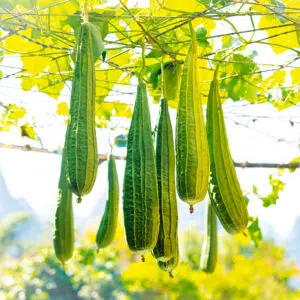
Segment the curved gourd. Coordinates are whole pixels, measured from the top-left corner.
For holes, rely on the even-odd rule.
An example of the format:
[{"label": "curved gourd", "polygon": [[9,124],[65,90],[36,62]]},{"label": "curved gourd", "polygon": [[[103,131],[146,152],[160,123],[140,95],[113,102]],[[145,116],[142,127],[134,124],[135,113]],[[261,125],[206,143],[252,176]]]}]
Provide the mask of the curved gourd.
[{"label": "curved gourd", "polygon": [[180,198],[191,206],[203,200],[208,189],[209,173],[210,169],[208,145],[204,120],[202,106],[197,75],[197,46],[194,37],[190,46],[184,66],[182,75],[177,113],[176,128],[176,169],[177,191]]},{"label": "curved gourd", "polygon": [[108,246],[113,240],[116,232],[118,220],[119,204],[119,187],[118,176],[114,157],[110,154],[108,162],[108,182],[109,188],[108,195],[108,199],[106,203],[104,215],[103,215],[96,237],[96,241],[98,248],[103,248]]},{"label": "curved gourd", "polygon": [[156,139],[156,162],[158,186],[159,204],[160,224],[157,244],[153,250],[153,254],[156,259],[162,261],[169,261],[175,254],[177,248],[176,243],[178,227],[178,216],[175,185],[175,158],[172,126],[168,110],[168,104],[167,99],[163,98],[161,101],[161,107]]},{"label": "curved gourd", "polygon": [[200,265],[200,269],[207,273],[213,273],[215,269],[217,261],[218,244],[217,237],[217,219],[210,197],[207,202],[206,208],[206,212],[205,221],[206,222],[205,233],[204,239],[202,247]]},{"label": "curved gourd", "polygon": [[68,171],[68,175],[72,192],[79,196],[78,202],[80,202],[82,196],[88,194],[92,189],[96,178],[98,165],[97,160],[97,144],[95,126],[95,89],[96,85],[94,64],[95,60],[95,50],[93,47],[93,42],[95,39],[94,31],[91,29],[92,25],[85,21],[81,26],[75,51],[76,55],[75,69],[72,84],[70,108],[70,118],[67,135],[66,143],[67,147]]},{"label": "curved gourd", "polygon": [[159,209],[158,192],[155,157],[154,147],[151,129],[150,115],[147,94],[146,85],[141,82],[137,88],[137,95],[135,103],[133,115],[128,135],[127,153],[123,189],[123,205],[125,232],[128,246],[133,251],[137,251],[142,254],[153,249],[157,242],[159,227]]},{"label": "curved gourd", "polygon": [[67,172],[67,167],[66,152],[64,149],[62,157],[61,168],[58,189],[57,206],[55,215],[53,240],[55,253],[58,259],[63,263],[71,258],[73,253],[74,245],[74,226],[73,215],[72,198],[72,194],[68,187]]},{"label": "curved gourd", "polygon": [[210,152],[211,170],[211,174],[212,196],[214,208],[219,219],[222,225],[227,232],[231,234],[242,232],[246,227],[249,219],[246,202],[243,196],[229,148],[222,107],[219,94],[218,81],[216,77],[217,71],[216,71],[213,81],[211,82],[207,107],[207,134]]}]

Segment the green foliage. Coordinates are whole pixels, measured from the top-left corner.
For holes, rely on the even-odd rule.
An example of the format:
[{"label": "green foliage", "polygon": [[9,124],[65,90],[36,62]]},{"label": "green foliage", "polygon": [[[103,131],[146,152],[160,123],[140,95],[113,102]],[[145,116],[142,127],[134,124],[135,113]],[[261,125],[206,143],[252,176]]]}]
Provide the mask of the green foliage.
[{"label": "green foliage", "polygon": [[279,198],[279,193],[284,190],[284,182],[280,180],[281,175],[282,177],[283,172],[281,171],[279,171],[277,175],[271,174],[269,176],[269,182],[272,189],[272,190],[268,195],[264,196],[260,195],[258,191],[258,189],[254,184],[253,189],[253,193],[261,199],[264,207],[268,207],[271,205],[275,205],[277,201]]},{"label": "green foliage", "polygon": [[252,241],[253,241],[256,247],[258,247],[263,238],[261,230],[259,225],[259,221],[257,217],[250,217],[249,220],[250,224],[248,227],[248,232]]},{"label": "green foliage", "polygon": [[[206,103],[210,81],[212,77],[215,62],[224,62],[221,85],[225,96],[237,101],[244,100],[254,103],[269,102],[279,110],[295,105],[299,100],[299,87],[297,83],[297,68],[292,64],[299,54],[299,18],[289,6],[295,10],[300,8],[299,4],[292,0],[275,0],[245,5],[228,1],[206,0],[192,0],[188,2],[168,0],[163,1],[151,0],[149,8],[125,8],[120,4],[113,7],[107,5],[103,6],[94,1],[89,1],[88,8],[89,20],[95,27],[97,32],[101,35],[103,42],[98,45],[106,64],[98,62],[96,66],[97,87],[96,92],[96,100],[99,104],[113,91],[119,89],[119,85],[128,86],[132,78],[139,73],[141,66],[141,40],[145,38],[146,60],[145,77],[150,77],[147,82],[150,93],[157,100],[161,94],[157,88],[161,57],[176,64],[185,60],[191,36],[188,24],[191,20],[195,29],[199,53],[199,72],[204,104]],[[1,51],[1,58],[14,54],[20,55],[23,67],[15,74],[21,79],[21,87],[26,91],[36,87],[39,91],[47,94],[57,100],[66,84],[73,77],[74,67],[71,58],[82,15],[82,3],[78,1],[57,2],[49,0],[29,0],[15,1],[0,0],[0,6],[5,12],[1,17],[0,29],[2,34],[0,43]],[[289,50],[293,55],[287,56],[292,59],[281,65],[256,63],[248,48],[250,44],[267,45],[278,55]],[[251,20],[248,30],[251,36],[248,40],[240,31],[245,29],[241,22],[232,21],[231,15],[238,15],[245,21]],[[213,35],[212,31],[217,25],[228,26],[232,34]],[[281,81],[280,72],[285,72],[291,69],[292,85],[286,88],[287,78]],[[262,30],[267,33],[267,38],[259,39],[255,33]],[[266,83],[260,74],[268,70]],[[253,15],[260,15],[259,22],[255,21]],[[107,121],[96,125],[107,126]],[[96,116],[101,119],[101,110]],[[205,18],[198,12],[205,12]],[[136,14],[139,18],[132,18]],[[260,55],[259,50],[255,55]],[[221,37],[222,43],[218,42]],[[177,107],[175,102],[172,106]],[[104,46],[106,51],[102,52]]]},{"label": "green foliage", "polygon": [[138,258],[129,251],[125,244],[122,231],[118,228],[117,237],[112,245],[101,250],[97,255],[93,246],[97,227],[93,227],[93,231],[87,231],[80,240],[74,255],[75,259],[70,261],[64,271],[54,256],[54,251],[50,245],[31,246],[15,258],[6,253],[4,259],[1,259],[0,296],[7,300],[20,298],[31,299],[131,299],[185,299],[231,299],[235,300],[242,299],[258,300],[263,298],[267,300],[280,299],[299,299],[300,292],[289,287],[288,282],[292,277],[299,274],[293,263],[286,260],[284,250],[270,242],[262,242],[258,249],[249,244],[249,240],[242,236],[230,237],[222,237],[221,249],[219,257],[219,263],[213,276],[205,274],[199,270],[199,262],[202,236],[194,230],[188,231],[182,234],[182,240],[185,240],[181,258],[181,263],[175,271],[173,279],[167,274],[158,268],[154,258],[148,253],[145,263],[140,262]]},{"label": "green foliage", "polygon": [[[300,156],[298,157],[297,157],[291,160],[290,163],[292,164],[296,163],[294,164],[299,163],[300,163]],[[292,173],[296,171],[296,169],[295,168],[291,168],[288,170]]]}]

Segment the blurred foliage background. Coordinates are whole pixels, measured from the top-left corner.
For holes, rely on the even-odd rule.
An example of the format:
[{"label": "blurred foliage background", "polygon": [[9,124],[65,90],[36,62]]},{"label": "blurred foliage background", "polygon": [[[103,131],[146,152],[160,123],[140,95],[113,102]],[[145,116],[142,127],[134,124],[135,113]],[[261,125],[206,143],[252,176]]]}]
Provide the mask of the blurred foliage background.
[{"label": "blurred foliage background", "polygon": [[277,246],[270,240],[261,242],[256,248],[250,240],[242,235],[231,236],[227,234],[219,235],[220,247],[218,264],[215,274],[208,275],[198,270],[202,240],[202,235],[197,232],[196,228],[191,228],[180,235],[180,243],[182,247],[180,251],[181,263],[174,272],[174,279],[158,268],[154,259],[150,254],[146,256],[146,262],[142,262],[140,257],[130,252],[125,242],[123,229],[120,224],[114,243],[109,247],[96,253],[95,238],[97,224],[92,224],[84,234],[77,237],[76,253],[64,270],[55,257],[50,238],[46,236],[39,244],[29,241],[22,240],[22,226],[31,219],[29,215],[14,215],[8,219],[0,226],[0,299],[122,299],[264,299],[268,300],[281,299],[300,299],[300,289],[290,287],[290,280],[299,276],[300,271],[292,261],[287,260],[284,249]]}]

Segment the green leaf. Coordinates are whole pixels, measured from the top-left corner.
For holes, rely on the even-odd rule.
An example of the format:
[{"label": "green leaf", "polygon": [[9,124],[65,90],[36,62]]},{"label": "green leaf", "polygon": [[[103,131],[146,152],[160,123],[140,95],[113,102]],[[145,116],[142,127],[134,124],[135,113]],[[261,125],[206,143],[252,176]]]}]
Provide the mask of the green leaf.
[{"label": "green leaf", "polygon": [[146,71],[150,72],[149,81],[149,82],[154,90],[158,87],[158,76],[161,75],[161,65],[160,63],[156,63],[156,64],[151,65],[146,68]]},{"label": "green leaf", "polygon": [[263,238],[261,230],[259,225],[259,221],[257,217],[250,217],[249,220],[250,224],[248,227],[248,231],[251,239],[254,243],[255,246],[258,247]]},{"label": "green leaf", "polygon": [[28,9],[32,9],[36,6],[37,2],[37,0],[13,0],[11,1],[14,5],[22,5],[24,8]]},{"label": "green leaf", "polygon": [[296,34],[297,36],[297,40],[300,47],[300,25],[295,25]]},{"label": "green leaf", "polygon": [[222,0],[224,1],[217,0],[213,0],[211,1],[213,5],[218,4],[218,6],[226,6],[228,4],[228,0]]},{"label": "green leaf", "polygon": [[[289,162],[291,164],[300,163],[300,156],[298,157],[297,157],[293,159]],[[288,170],[292,173],[295,172],[296,168],[291,168]]]},{"label": "green leaf", "polygon": [[[108,22],[110,18],[108,17],[113,17],[115,12],[109,11],[102,14],[101,14],[94,12],[90,12],[89,15],[89,22],[93,24],[99,31],[103,40],[104,40],[108,33]],[[63,22],[63,25],[68,25],[72,27],[75,33],[76,37],[79,30],[80,24],[82,23],[82,19],[79,11],[76,15],[70,16]]]},{"label": "green leaf", "polygon": [[104,50],[104,46],[103,41],[100,30],[94,25],[91,22],[90,26],[92,37],[93,53],[95,62],[100,56],[101,56]]},{"label": "green leaf", "polygon": [[162,56],[163,56],[164,53],[162,51],[154,49],[155,50],[150,51],[146,56],[146,58],[158,58]]},{"label": "green leaf", "polygon": [[230,57],[233,59],[231,59],[234,63],[234,69],[236,72],[237,73],[242,75],[243,74],[248,74],[254,71],[258,70],[257,64],[253,62],[252,58],[245,56],[241,54],[234,54]]},{"label": "green leaf", "polygon": [[280,171],[277,178],[275,177],[271,174],[269,176],[269,182],[271,186],[272,190],[267,196],[261,196],[258,192],[257,188],[254,185],[253,187],[253,191],[255,195],[256,195],[262,200],[263,204],[264,207],[268,207],[275,204],[279,198],[279,194],[282,190],[283,192],[284,186],[285,184],[278,178],[281,176]]},{"label": "green leaf", "polygon": [[256,185],[253,185],[253,193],[256,195],[258,195],[258,189]]},{"label": "green leaf", "polygon": [[221,67],[223,72],[221,74],[221,78],[225,78],[221,81],[220,88],[227,92],[227,96],[233,100],[236,101],[243,99],[253,103],[257,102],[258,96],[260,90],[261,74],[257,73],[252,73],[258,71],[257,65],[253,62],[253,58],[238,53],[231,55],[228,59],[228,64]]},{"label": "green leaf", "polygon": [[41,33],[42,33],[40,28],[33,28],[31,34],[31,38],[36,39],[41,38]]},{"label": "green leaf", "polygon": [[211,2],[211,0],[197,0],[198,3],[203,4],[206,6],[210,6]]},{"label": "green leaf", "polygon": [[196,39],[199,46],[204,47],[209,47],[210,45],[210,44],[206,38],[207,33],[207,29],[205,27],[201,26],[197,28],[196,29],[195,31],[196,35]]}]

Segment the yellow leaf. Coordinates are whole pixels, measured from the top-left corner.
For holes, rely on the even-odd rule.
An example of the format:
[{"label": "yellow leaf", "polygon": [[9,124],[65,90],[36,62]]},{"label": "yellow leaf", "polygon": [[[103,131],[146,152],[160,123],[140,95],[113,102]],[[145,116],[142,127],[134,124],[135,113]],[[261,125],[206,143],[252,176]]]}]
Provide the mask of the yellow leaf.
[{"label": "yellow leaf", "polygon": [[277,16],[271,15],[262,15],[258,26],[262,28],[267,27],[274,27],[266,30],[269,38],[268,41],[271,47],[276,54],[281,54],[289,49],[286,47],[293,48],[298,48],[299,46],[297,35],[296,31],[294,26],[290,26],[278,27],[281,25],[292,24],[291,22],[287,21],[283,24]]},{"label": "yellow leaf", "polygon": [[109,56],[107,59],[109,63],[109,68],[102,70],[96,69],[96,93],[97,101],[103,101],[113,89],[116,84],[123,84],[125,85],[130,83],[131,75],[131,70],[126,71],[126,66],[129,66],[132,62],[131,57],[132,59],[132,54],[127,51],[121,50],[113,50],[109,52]]},{"label": "yellow leaf", "polygon": [[150,3],[150,8],[154,11],[162,15],[167,13],[166,12],[174,12],[178,13],[183,12],[192,12],[203,11],[206,7],[198,1],[196,0],[183,1],[179,0],[151,0]]},{"label": "yellow leaf", "polygon": [[95,110],[96,118],[96,125],[101,128],[106,127],[111,116],[131,118],[132,116],[132,110],[131,106],[126,104],[120,103],[117,101],[115,102],[96,102],[96,112]]},{"label": "yellow leaf", "polygon": [[276,71],[262,83],[262,88],[264,88],[266,90],[276,87],[285,82],[286,72],[287,71],[282,70],[278,70]]},{"label": "yellow leaf", "polygon": [[61,26],[61,22],[67,19],[69,14],[70,15],[74,14],[78,11],[80,11],[80,6],[79,6],[77,1],[64,1],[59,3],[55,0],[38,0],[36,5],[40,8],[44,8],[44,13],[49,13],[56,16],[50,18],[50,25],[54,27],[59,27]]},{"label": "yellow leaf", "polygon": [[28,73],[34,75],[38,75],[45,70],[45,69],[51,62],[52,61],[50,57],[44,56],[40,55],[42,56],[26,56],[22,57],[23,67],[26,73]]},{"label": "yellow leaf", "polygon": [[56,113],[59,115],[67,116],[69,114],[69,110],[68,106],[66,102],[60,102],[59,104],[58,102]]},{"label": "yellow leaf", "polygon": [[27,123],[23,125],[20,128],[21,132],[21,136],[23,137],[27,137],[34,140],[37,140],[37,137],[35,132],[32,126],[31,126]]},{"label": "yellow leaf", "polygon": [[[15,34],[10,36],[5,39],[5,48],[11,51],[7,51],[8,54],[21,53],[32,52],[37,51],[42,49],[42,46],[35,43],[21,36]],[[32,28],[28,28],[25,30],[19,32],[23,35],[30,37],[32,34]]]},{"label": "yellow leaf", "polygon": [[296,68],[292,70],[291,73],[292,80],[292,84],[299,84],[300,73],[300,69],[298,68]]},{"label": "yellow leaf", "polygon": [[26,112],[25,108],[17,106],[18,105],[12,104],[7,106],[8,114],[8,118],[12,120],[18,120],[23,118],[26,113]]}]

